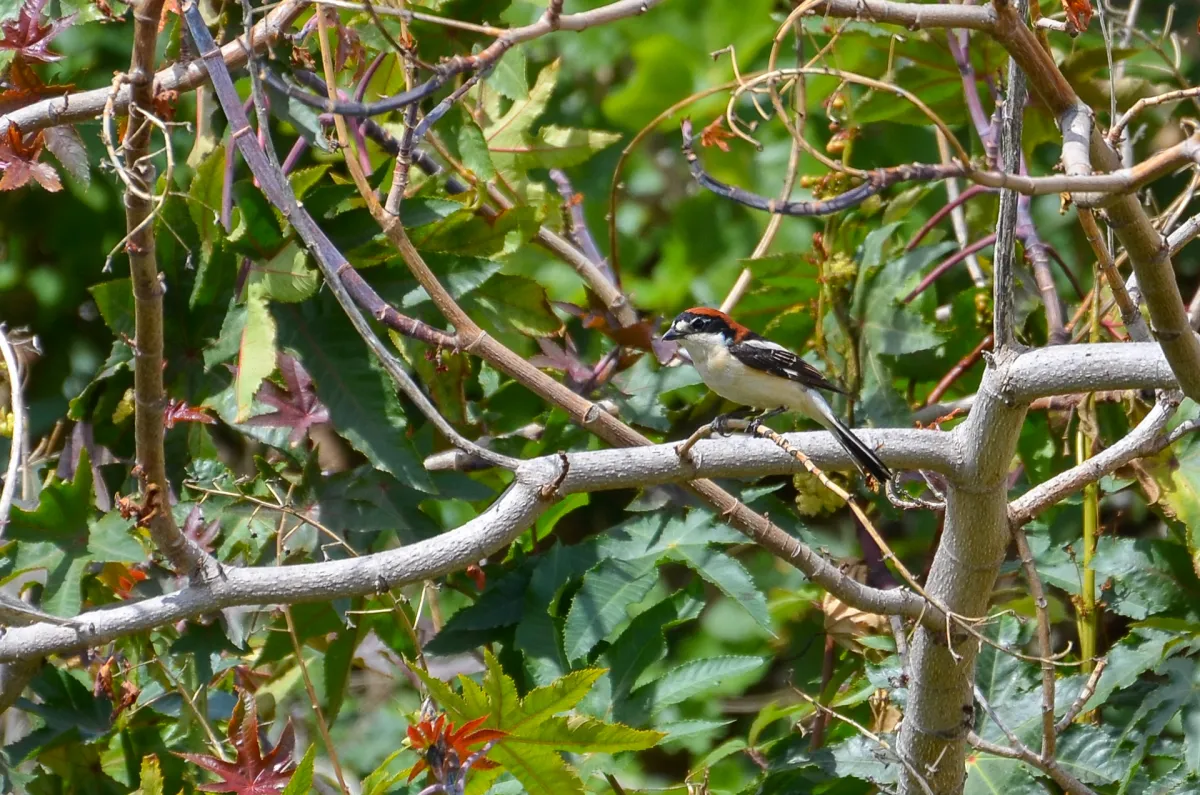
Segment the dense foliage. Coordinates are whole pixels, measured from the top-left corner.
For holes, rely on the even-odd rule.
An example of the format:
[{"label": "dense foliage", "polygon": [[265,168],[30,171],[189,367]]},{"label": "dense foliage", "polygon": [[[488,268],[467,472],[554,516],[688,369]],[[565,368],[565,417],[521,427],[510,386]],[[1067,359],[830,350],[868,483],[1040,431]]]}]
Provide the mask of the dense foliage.
[{"label": "dense foliage", "polygon": [[[56,640],[71,629],[40,621],[2,636],[0,790],[31,793],[324,792],[368,793],[917,792],[895,750],[913,673],[898,650],[920,622],[871,614],[830,595],[791,562],[729,527],[726,514],[684,487],[688,471],[603,492],[538,483],[544,504],[492,554],[452,558],[410,581],[288,591],[287,567],[339,562],[436,541],[454,528],[510,520],[489,510],[533,474],[496,467],[455,448],[350,322],[306,236],[243,155],[212,88],[152,92],[150,218],[161,303],[161,352],[139,349],[153,305],[135,299],[140,238],[124,235],[138,183],[126,107],[62,125],[51,113],[36,129],[11,121],[44,99],[99,89],[130,68],[135,12],[158,18],[155,69],[199,58],[176,2],[1,1],[0,314],[21,366],[8,366],[3,461],[17,456],[21,397],[26,446],[0,559],[6,591],[79,625],[84,643]],[[579,416],[588,401],[657,442],[682,439],[726,409],[659,333],[675,312],[730,299],[739,321],[800,353],[846,391],[833,405],[856,426],[955,429],[969,413],[993,344],[993,238],[1000,193],[962,179],[907,178],[831,215],[774,217],[697,184],[681,149],[680,121],[692,119],[699,165],[709,177],[762,196],[828,200],[901,163],[948,164],[962,147],[977,169],[994,171],[1010,53],[994,37],[813,14],[783,26],[794,5],[773,0],[667,0],[578,30],[538,30],[477,71],[447,71],[451,56],[487,55],[500,32],[604,6],[593,1],[423,0],[325,9],[292,0],[255,11],[252,22],[295,6],[295,23],[255,61],[272,143],[294,195],[362,279],[395,313],[372,325],[453,429],[493,451],[524,460],[610,448],[613,438]],[[1183,434],[1095,474],[1020,521],[1046,601],[1039,601],[1016,548],[1002,561],[960,560],[963,568],[999,566],[973,670],[977,703],[948,742],[967,743],[965,791],[1012,795],[1064,791],[1051,766],[1093,793],[1200,793],[1200,540],[1200,440]],[[1044,0],[1038,37],[1104,131],[1138,100],[1200,83],[1195,10],[1144,0],[1137,12]],[[842,568],[844,576],[881,589],[909,587],[892,554],[923,583],[944,540],[944,510],[906,508],[837,471],[890,550],[815,476],[794,462],[760,479],[719,481],[749,507]],[[1056,191],[1020,202],[1013,313],[1020,345],[1133,340],[1073,206]],[[1157,408],[1152,389],[1122,388],[1035,399],[1022,423],[1005,486],[1009,501],[1115,445]],[[1132,164],[1191,139],[1200,90],[1143,110],[1130,125]],[[1135,187],[1162,234],[1195,226],[1195,163]],[[346,103],[378,101],[445,74],[419,107],[344,122],[289,95],[318,90],[332,73]],[[1055,174],[1063,139],[1054,115],[1035,95],[1024,116],[1023,151],[1032,176]],[[386,203],[452,304],[533,374],[477,346],[378,219]],[[88,613],[143,601],[156,618],[87,643]],[[201,2],[202,17],[222,45],[243,34],[247,4]],[[1056,717],[1078,712],[1037,762],[998,753],[1043,742],[1047,669]],[[162,416],[166,490],[146,473],[142,419]],[[172,529],[221,566],[183,571],[158,540]],[[1200,281],[1196,244],[1184,239],[1173,266],[1186,300]],[[166,401],[144,403],[143,380],[138,357],[161,355]],[[276,588],[238,592],[240,569],[281,569]],[[932,471],[907,477],[901,489],[932,499],[948,481]],[[1168,412],[1169,428],[1189,428],[1200,412],[1190,398]],[[232,73],[253,122],[252,82],[245,68]],[[584,403],[575,405],[535,379],[540,371]],[[21,653],[39,632],[54,653]],[[1049,651],[1037,636],[1038,611],[1050,626]],[[216,602],[188,602],[211,583]],[[790,414],[774,428],[809,428]]]}]

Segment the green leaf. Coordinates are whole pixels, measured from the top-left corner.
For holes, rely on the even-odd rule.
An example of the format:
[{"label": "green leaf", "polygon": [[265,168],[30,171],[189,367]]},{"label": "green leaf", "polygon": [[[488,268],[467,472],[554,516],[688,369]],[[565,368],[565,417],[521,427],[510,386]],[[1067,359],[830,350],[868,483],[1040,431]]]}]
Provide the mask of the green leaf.
[{"label": "green leaf", "polygon": [[361,785],[361,795],[384,795],[388,792],[406,776],[405,771],[393,772],[389,770],[392,763],[403,750],[396,750],[391,753],[377,768],[364,779]]},{"label": "green leaf", "polygon": [[132,339],[135,333],[135,308],[131,281],[128,277],[99,283],[88,288],[105,323],[114,334],[119,337],[123,335]]},{"label": "green leaf", "polygon": [[1180,564],[1184,562],[1183,547],[1170,541],[1144,538],[1136,539],[1105,536],[1098,540],[1093,566],[1099,576],[1111,586],[1103,594],[1106,604],[1115,612],[1136,620],[1144,619],[1151,615],[1196,603],[1195,575],[1190,566]]},{"label": "green leaf", "polygon": [[412,242],[423,251],[444,252],[477,257],[498,257],[511,254],[534,237],[541,223],[540,209],[533,206],[517,206],[486,219],[470,209],[459,209],[442,220],[422,226],[411,234]]},{"label": "green leaf", "polygon": [[162,771],[157,756],[150,754],[142,758],[139,779],[140,787],[134,795],[164,795],[164,784]]},{"label": "green leaf", "polygon": [[927,290],[907,306],[901,302],[919,281],[921,272],[926,266],[954,248],[955,244],[947,242],[939,245],[922,247],[888,263],[875,279],[866,303],[863,324],[864,335],[870,350],[876,354],[896,356],[927,350],[941,344],[942,338],[932,323],[923,316],[923,311],[930,308],[935,299],[932,290]]},{"label": "green leaf", "polygon": [[19,542],[12,567],[14,571],[45,568],[47,575],[41,609],[58,616],[69,617],[79,613],[82,605],[82,580],[88,564],[94,559],[89,548],[89,522],[92,516],[93,481],[90,460],[85,447],[81,447],[75,478],[72,482],[56,481],[41,491],[37,508],[31,512],[14,507],[6,532],[6,540]]},{"label": "green leaf", "polygon": [[573,671],[550,684],[530,691],[522,700],[521,711],[527,720],[538,720],[573,708],[585,697],[605,671],[598,668],[591,668]]},{"label": "green leaf", "polygon": [[327,408],[334,427],[377,468],[390,474],[410,487],[426,492],[433,492],[433,483],[405,434],[407,422],[394,390],[341,310],[331,300],[323,298],[297,304],[274,304],[273,311],[279,325],[279,344],[295,352],[314,382],[318,396]]},{"label": "green leaf", "polygon": [[348,687],[356,649],[360,639],[360,624],[341,629],[325,650],[322,668],[325,702],[324,707],[326,720],[333,722],[340,710]]},{"label": "green leaf", "polygon": [[489,315],[492,322],[501,328],[509,327],[531,336],[550,336],[558,333],[562,328],[562,322],[553,312],[544,287],[527,277],[497,273],[472,293],[468,302],[478,307]]},{"label": "green leaf", "polygon": [[484,136],[483,132],[469,115],[463,112],[464,119],[458,133],[458,143],[459,153],[465,166],[473,172],[480,180],[487,181],[495,179],[496,171],[490,155],[487,141]]},{"label": "green leaf", "polygon": [[1080,724],[1074,726],[1059,739],[1056,752],[1056,759],[1060,765],[1085,784],[1105,784],[1114,782],[1121,778],[1135,760],[1120,751],[1115,730],[1109,727]]},{"label": "green leaf", "polygon": [[501,96],[513,101],[526,100],[529,96],[526,56],[522,46],[518,45],[509,49],[501,58],[486,79],[486,84],[495,89]]},{"label": "green leaf", "polygon": [[666,646],[663,633],[667,625],[679,617],[676,599],[666,599],[639,614],[605,651],[603,656],[609,665],[612,696],[616,717],[623,719],[623,709],[628,703],[628,695],[647,668],[665,656]]},{"label": "green leaf", "polygon": [[235,393],[237,405],[236,422],[245,422],[250,416],[254,397],[262,383],[275,369],[277,356],[276,347],[276,323],[269,310],[264,288],[260,285],[253,285],[248,289],[245,304],[246,313],[238,344],[237,374],[235,378]]},{"label": "green leaf", "polygon": [[644,562],[636,564],[614,559],[604,562],[585,575],[583,585],[575,597],[567,617],[564,640],[567,659],[574,660],[585,657],[592,648],[628,619],[627,609],[642,600],[657,581],[657,573],[651,564]]},{"label": "green leaf", "polygon": [[88,551],[94,561],[131,563],[144,561],[147,556],[146,551],[134,535],[135,529],[132,521],[121,516],[119,511],[113,511],[91,523],[88,538]]},{"label": "green leaf", "polygon": [[549,125],[540,130],[537,137],[504,147],[492,144],[490,148],[493,158],[509,169],[527,170],[533,168],[567,168],[584,162],[596,153],[620,140],[622,136],[617,133],[597,130],[573,129]]},{"label": "green leaf", "polygon": [[316,291],[318,284],[318,272],[307,265],[308,252],[296,241],[292,241],[266,262],[260,262],[253,264],[250,271],[249,284],[261,288],[265,297],[271,300],[287,302],[299,302],[311,297]]},{"label": "green leaf", "polygon": [[666,735],[662,732],[636,729],[584,716],[557,716],[541,719],[520,732],[519,738],[509,742],[515,747],[519,746],[544,744],[562,751],[578,753],[615,753],[625,751],[643,750],[654,746]]},{"label": "green leaf", "polygon": [[765,658],[748,656],[728,656],[686,661],[673,667],[662,675],[633,691],[630,698],[645,702],[651,715],[662,709],[725,684],[729,678],[743,676],[759,669],[765,662]]},{"label": "green leaf", "polygon": [[227,147],[221,145],[205,158],[196,170],[189,189],[187,206],[203,248],[202,255],[211,255],[214,244],[225,237],[225,233],[220,224],[220,212],[225,174],[225,160]]},{"label": "green leaf", "polygon": [[748,573],[737,560],[715,549],[686,546],[673,549],[668,556],[681,562],[715,586],[731,600],[745,610],[755,622],[769,633],[773,633],[768,609],[765,597],[755,584]]},{"label": "green leaf", "polygon": [[268,83],[264,85],[270,101],[269,106],[271,114],[292,125],[301,136],[311,145],[324,152],[331,152],[335,150],[331,144],[320,121],[317,110],[302,103],[296,99],[276,90]]},{"label": "green leaf", "polygon": [[283,795],[305,795],[312,791],[315,757],[317,744],[310,744],[297,768],[293,774],[287,786],[283,791]]},{"label": "green leaf", "polygon": [[562,61],[555,60],[542,69],[537,78],[535,85],[525,98],[515,101],[504,116],[486,129],[484,134],[492,150],[517,146],[523,143],[525,135],[530,132],[533,126],[543,113],[554,90]]}]

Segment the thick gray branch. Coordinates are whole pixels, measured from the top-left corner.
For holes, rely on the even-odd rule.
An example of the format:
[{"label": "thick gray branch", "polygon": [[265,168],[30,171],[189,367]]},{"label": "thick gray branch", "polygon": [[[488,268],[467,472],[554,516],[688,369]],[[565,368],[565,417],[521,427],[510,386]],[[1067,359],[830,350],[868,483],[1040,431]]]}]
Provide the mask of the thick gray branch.
[{"label": "thick gray branch", "polygon": [[1173,389],[1179,386],[1160,346],[1155,343],[1100,343],[1057,346],[1028,351],[1017,357],[997,386],[1003,399],[1014,402],[1029,402],[1041,397],[1082,392],[1133,389]]}]

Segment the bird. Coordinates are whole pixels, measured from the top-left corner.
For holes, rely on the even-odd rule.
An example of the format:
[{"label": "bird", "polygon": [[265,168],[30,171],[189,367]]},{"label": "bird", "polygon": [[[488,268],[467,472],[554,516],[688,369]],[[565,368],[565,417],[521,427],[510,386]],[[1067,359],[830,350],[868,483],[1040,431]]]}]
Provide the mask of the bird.
[{"label": "bird", "polygon": [[[734,403],[760,410],[749,430],[752,434],[762,421],[785,411],[796,411],[814,420],[831,432],[862,474],[884,485],[893,474],[872,449],[856,436],[834,413],[820,391],[845,393],[817,370],[788,349],[761,336],[735,321],[727,313],[707,307],[694,307],[679,314],[662,337],[664,341],[675,340],[686,350],[703,382],[720,396]],[[732,415],[725,415],[717,420],[718,429]]]}]

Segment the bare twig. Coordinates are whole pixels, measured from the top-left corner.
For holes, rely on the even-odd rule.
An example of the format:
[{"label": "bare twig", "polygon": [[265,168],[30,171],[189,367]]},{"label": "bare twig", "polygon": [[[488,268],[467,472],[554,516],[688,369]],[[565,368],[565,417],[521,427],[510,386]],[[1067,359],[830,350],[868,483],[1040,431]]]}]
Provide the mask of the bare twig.
[{"label": "bare twig", "polygon": [[[1018,194],[1012,189],[1001,190],[999,214],[997,223],[994,268],[993,304],[994,326],[993,336],[996,349],[1002,351],[1015,345],[1014,310],[1014,293],[1015,237],[1018,209]],[[1004,100],[1000,133],[1001,167],[1006,173],[1015,173],[1020,169],[1022,132],[1026,93],[1024,74],[1015,59],[1010,59],[1008,89]]]},{"label": "bare twig", "polygon": [[23,439],[25,435],[26,411],[24,400],[24,388],[19,359],[9,337],[8,329],[5,324],[0,323],[0,350],[7,373],[7,379],[9,383],[9,402],[13,419],[10,452],[2,492],[0,492],[0,539],[8,523],[15,496],[18,479],[22,464]]},{"label": "bare twig", "polygon": [[[128,80],[131,85],[128,128],[123,146],[124,162],[132,184],[125,194],[129,259],[135,307],[134,376],[136,457],[145,474],[145,482],[158,488],[163,496],[169,494],[165,463],[163,413],[165,406],[163,378],[163,289],[157,268],[152,220],[157,204],[150,194],[155,183],[155,167],[148,154],[152,127],[145,112],[153,107],[155,88],[153,84],[155,51],[158,35],[158,25],[163,0],[144,0],[134,6],[134,41]],[[155,544],[179,575],[209,580],[216,575],[217,565],[200,547],[182,533],[169,510],[160,510],[150,519],[149,530]]]},{"label": "bare twig", "polygon": [[1097,660],[1095,666],[1091,672],[1088,679],[1078,696],[1060,720],[1054,725],[1054,731],[1060,734],[1067,729],[1083,710],[1087,703],[1091,698],[1107,665],[1108,661],[1105,657]]}]

